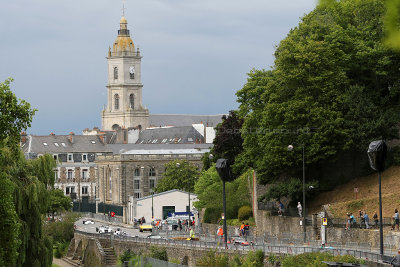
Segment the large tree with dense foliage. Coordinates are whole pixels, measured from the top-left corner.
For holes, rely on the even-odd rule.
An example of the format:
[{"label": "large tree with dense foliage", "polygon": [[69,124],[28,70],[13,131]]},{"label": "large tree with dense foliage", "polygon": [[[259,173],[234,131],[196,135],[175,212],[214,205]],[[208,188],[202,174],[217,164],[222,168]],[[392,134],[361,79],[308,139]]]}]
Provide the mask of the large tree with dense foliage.
[{"label": "large tree with dense foliage", "polygon": [[34,161],[27,161],[19,148],[19,133],[29,127],[35,110],[31,109],[29,103],[17,99],[10,89],[11,78],[0,84],[0,206],[0,226],[2,233],[0,237],[0,266],[51,266],[52,260],[52,243],[50,238],[44,236],[42,229],[42,214],[46,214],[48,202],[48,188],[53,188],[53,170],[55,162],[50,155],[44,156]]},{"label": "large tree with dense foliage", "polygon": [[[228,159],[230,165],[234,166],[235,162],[235,158],[244,150],[242,146],[243,140],[241,134],[243,119],[238,116],[236,111],[230,111],[228,116],[223,115],[222,121],[216,128],[216,135],[213,141],[213,147],[210,152],[213,156],[214,161],[220,158]],[[240,168],[234,168],[233,171],[239,174]],[[209,155],[206,153],[205,157]]]},{"label": "large tree with dense foliage", "polygon": [[[195,207],[199,209],[206,208],[205,222],[216,222],[223,210],[222,203],[222,182],[217,172],[214,164],[212,167],[202,173],[195,185],[195,192],[199,200],[195,203]],[[226,191],[227,213],[226,215],[228,219],[233,219],[237,218],[239,208],[245,205],[250,205],[250,195],[248,185],[248,179],[251,174],[251,170],[243,174],[232,182],[226,182]]]},{"label": "large tree with dense foliage", "polygon": [[[304,144],[308,179],[321,179],[328,174],[320,171],[324,165],[336,160],[344,153],[364,153],[369,142],[374,139],[391,139],[397,137],[398,132],[396,126],[400,120],[400,73],[398,69],[400,65],[400,55],[386,47],[383,43],[384,31],[383,20],[386,10],[383,0],[344,0],[332,2],[328,5],[320,5],[304,17],[298,26],[289,32],[288,36],[277,46],[275,54],[275,64],[272,70],[252,70],[245,86],[237,92],[240,116],[244,119],[243,131],[244,151],[238,158],[256,169],[262,183],[267,183],[291,176],[301,177],[302,155],[302,147]],[[289,144],[294,144],[294,151],[288,153],[287,148]],[[348,172],[341,175],[353,175]]]},{"label": "large tree with dense foliage", "polygon": [[158,183],[155,188],[155,192],[162,192],[171,190],[175,189],[179,189],[193,192],[195,184],[200,175],[200,171],[199,171],[197,166],[185,160],[175,160],[169,162],[165,164],[165,171],[162,176],[162,179]]}]

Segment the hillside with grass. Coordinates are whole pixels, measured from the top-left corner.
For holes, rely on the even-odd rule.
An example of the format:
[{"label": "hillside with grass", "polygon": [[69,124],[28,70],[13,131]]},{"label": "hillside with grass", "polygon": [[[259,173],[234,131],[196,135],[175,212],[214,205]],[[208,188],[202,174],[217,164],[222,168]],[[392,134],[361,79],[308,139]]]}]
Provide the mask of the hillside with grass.
[{"label": "hillside with grass", "polygon": [[[379,212],[379,205],[378,194],[379,190],[378,185],[378,173],[373,174],[365,177],[356,178],[345,184],[338,186],[331,191],[321,193],[315,198],[307,204],[310,208],[310,212],[314,213],[321,211],[323,205],[328,205],[328,208],[334,217],[346,217],[346,212],[351,212],[356,215],[359,210],[367,211],[371,218],[375,211]],[[400,209],[400,166],[395,166],[390,168],[382,173],[382,197],[383,217],[393,217],[395,208]],[[357,198],[353,188],[358,188]]]}]

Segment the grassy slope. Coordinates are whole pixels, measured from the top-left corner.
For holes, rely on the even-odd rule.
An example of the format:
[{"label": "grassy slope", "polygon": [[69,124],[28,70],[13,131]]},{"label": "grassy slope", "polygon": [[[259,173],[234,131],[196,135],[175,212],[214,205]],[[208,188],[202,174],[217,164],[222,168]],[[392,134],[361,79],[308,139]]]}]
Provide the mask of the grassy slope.
[{"label": "grassy slope", "polygon": [[[372,217],[374,211],[379,211],[378,192],[378,172],[369,176],[358,178],[337,187],[333,191],[321,193],[313,201],[309,202],[310,212],[317,212],[321,210],[322,205],[330,204],[330,209],[335,217],[345,217],[347,212],[353,212],[353,214],[357,214],[358,210],[366,210],[368,214]],[[394,213],[394,208],[400,209],[400,166],[394,166],[382,173],[382,186],[383,216],[386,217],[392,217]],[[358,196],[356,201],[354,190],[355,186],[359,188]]]}]

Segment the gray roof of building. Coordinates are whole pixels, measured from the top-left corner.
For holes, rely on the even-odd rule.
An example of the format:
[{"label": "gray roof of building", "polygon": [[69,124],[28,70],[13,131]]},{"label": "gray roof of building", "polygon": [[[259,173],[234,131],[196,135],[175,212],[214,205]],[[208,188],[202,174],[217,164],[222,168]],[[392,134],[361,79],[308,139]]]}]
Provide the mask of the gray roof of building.
[{"label": "gray roof of building", "polygon": [[200,151],[205,150],[212,148],[213,144],[110,144],[108,145],[107,145],[111,151],[115,154],[120,154],[135,150],[149,151],[148,153],[152,153],[150,151],[163,150],[188,150],[192,149]]},{"label": "gray roof of building", "polygon": [[210,127],[217,127],[218,123],[222,122],[222,116],[226,114],[208,115],[202,115],[180,114],[150,114],[150,125],[155,127],[164,126],[188,126],[194,124],[203,124]]},{"label": "gray roof of building", "polygon": [[194,127],[190,126],[182,126],[180,127],[153,128],[151,128],[144,130],[139,133],[139,138],[136,143],[141,144],[147,143],[148,144],[154,144],[159,143],[157,144],[174,143],[174,144],[181,143],[204,143],[204,138]]},{"label": "gray roof of building", "polygon": [[[153,195],[153,197],[155,197],[171,193],[175,192],[179,192],[187,194],[189,194],[188,192],[177,189],[173,189],[171,190],[159,193]],[[143,198],[138,198],[137,201],[140,201],[146,199],[152,198],[152,195],[148,195],[150,196],[141,197]],[[197,195],[193,193],[191,193],[191,195],[197,198]]]},{"label": "gray roof of building", "polygon": [[67,153],[80,152],[85,153],[92,152],[96,153],[105,152],[111,152],[110,148],[105,145],[101,141],[98,136],[90,135],[73,135],[73,142],[69,142],[69,135],[57,135],[41,136],[29,135],[27,137],[27,141],[23,144],[21,146],[24,153],[38,153],[42,154],[49,153]]}]

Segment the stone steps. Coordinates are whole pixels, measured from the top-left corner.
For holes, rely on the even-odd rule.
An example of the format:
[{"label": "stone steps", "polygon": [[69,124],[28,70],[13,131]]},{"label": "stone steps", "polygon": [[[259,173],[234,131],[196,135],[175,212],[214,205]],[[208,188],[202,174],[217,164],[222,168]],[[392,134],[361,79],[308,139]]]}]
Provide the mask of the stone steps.
[{"label": "stone steps", "polygon": [[117,262],[117,258],[114,252],[114,249],[112,248],[103,248],[103,250],[106,256],[106,262],[107,266],[116,266]]}]

